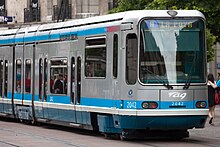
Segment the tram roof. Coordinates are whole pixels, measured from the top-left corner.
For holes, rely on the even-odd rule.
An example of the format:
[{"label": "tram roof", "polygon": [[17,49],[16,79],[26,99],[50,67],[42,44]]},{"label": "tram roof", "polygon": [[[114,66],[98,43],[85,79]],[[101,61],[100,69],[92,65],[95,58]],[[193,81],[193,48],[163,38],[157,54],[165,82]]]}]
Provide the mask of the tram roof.
[{"label": "tram roof", "polygon": [[[132,20],[137,21],[143,18],[144,17],[148,18],[159,17],[172,17],[166,12],[170,10],[132,10],[134,11],[129,11],[111,14],[106,15],[98,16],[82,19],[77,19],[71,20],[64,22],[53,23],[47,24],[37,25],[24,28],[15,29],[3,30],[0,31],[0,36],[6,36],[24,33],[34,32],[38,32],[55,30],[65,28],[71,28],[88,25],[117,21],[128,21]],[[196,17],[201,17],[205,18],[203,14],[200,12],[196,10],[175,10],[177,13],[176,17],[189,17],[187,16]]]}]

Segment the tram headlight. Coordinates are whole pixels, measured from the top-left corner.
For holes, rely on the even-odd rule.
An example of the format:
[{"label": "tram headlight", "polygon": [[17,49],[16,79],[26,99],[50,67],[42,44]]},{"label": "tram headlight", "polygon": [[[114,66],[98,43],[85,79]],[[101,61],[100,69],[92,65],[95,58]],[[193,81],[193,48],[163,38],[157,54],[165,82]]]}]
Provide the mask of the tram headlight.
[{"label": "tram headlight", "polygon": [[196,104],[196,108],[206,108],[207,104],[207,102],[205,101],[197,101]]},{"label": "tram headlight", "polygon": [[157,102],[151,102],[146,101],[142,102],[142,108],[145,109],[156,109],[158,106]]}]

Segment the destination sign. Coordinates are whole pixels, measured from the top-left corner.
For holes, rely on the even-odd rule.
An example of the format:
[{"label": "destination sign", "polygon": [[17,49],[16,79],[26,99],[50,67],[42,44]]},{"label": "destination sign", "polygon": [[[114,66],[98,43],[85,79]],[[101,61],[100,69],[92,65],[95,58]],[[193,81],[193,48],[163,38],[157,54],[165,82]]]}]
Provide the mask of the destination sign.
[{"label": "destination sign", "polygon": [[145,21],[146,25],[146,28],[165,28],[169,29],[167,28],[173,28],[171,29],[176,28],[196,28],[195,24],[192,24],[196,21],[190,20],[192,21],[188,20],[147,20]]}]

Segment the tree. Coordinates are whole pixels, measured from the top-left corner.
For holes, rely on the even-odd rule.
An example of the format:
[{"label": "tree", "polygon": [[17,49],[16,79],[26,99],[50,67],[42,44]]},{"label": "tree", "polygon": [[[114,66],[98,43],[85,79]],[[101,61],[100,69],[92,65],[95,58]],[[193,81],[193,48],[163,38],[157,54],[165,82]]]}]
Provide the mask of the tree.
[{"label": "tree", "polygon": [[154,10],[162,9],[177,10],[191,10],[189,9],[197,10],[201,11],[205,16],[207,21],[207,28],[206,32],[207,36],[206,38],[207,42],[207,55],[208,61],[212,61],[214,58],[215,49],[213,46],[216,41],[220,41],[220,12],[219,14],[220,8],[220,1],[212,0],[161,0],[118,0],[118,6],[109,12],[112,13],[138,9],[139,10],[143,9]]},{"label": "tree", "polygon": [[207,46],[207,62],[213,61],[215,56],[215,51],[216,49],[217,48],[213,47],[213,45],[216,41],[216,36],[212,35],[209,29],[206,29],[206,34],[207,38],[206,36]]},{"label": "tree", "polygon": [[118,0],[117,3],[117,7],[116,7],[108,12],[110,13],[114,13],[126,11],[131,10],[140,10],[145,9],[150,2],[152,2],[152,0]]}]

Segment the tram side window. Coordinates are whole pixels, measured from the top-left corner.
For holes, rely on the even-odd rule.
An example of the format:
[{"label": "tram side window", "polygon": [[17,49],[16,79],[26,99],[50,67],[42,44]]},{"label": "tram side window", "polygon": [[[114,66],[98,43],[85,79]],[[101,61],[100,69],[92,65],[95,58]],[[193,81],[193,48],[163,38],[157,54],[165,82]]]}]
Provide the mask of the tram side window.
[{"label": "tram side window", "polygon": [[0,96],[2,96],[3,86],[3,60],[0,60]]},{"label": "tram side window", "polygon": [[114,78],[117,78],[118,68],[118,35],[116,34],[114,34],[113,47],[113,74]]},{"label": "tram side window", "polygon": [[45,58],[44,61],[44,80],[43,87],[44,85],[43,93],[44,101],[48,100],[47,99],[47,94],[48,84],[47,83],[48,79],[47,74],[48,76],[48,64],[47,66],[48,62],[47,58]]},{"label": "tram side window", "polygon": [[51,59],[50,76],[50,92],[56,94],[67,94],[67,76],[68,78],[67,71],[67,59],[65,58],[61,58],[63,59]]},{"label": "tram side window", "polygon": [[137,79],[137,63],[138,47],[137,38],[136,34],[128,34],[126,38],[126,79],[128,84],[135,84]]},{"label": "tram side window", "polygon": [[85,76],[88,77],[106,77],[106,40],[105,36],[98,36],[100,37],[96,37],[86,38],[85,58]]},{"label": "tram side window", "polygon": [[74,99],[75,89],[76,84],[75,81],[76,80],[75,75],[75,59],[73,56],[71,59],[71,85],[70,83],[71,91],[71,102],[74,103]]},{"label": "tram side window", "polygon": [[21,93],[21,69],[22,61],[19,59],[17,59],[16,62],[16,85],[15,89],[17,93]]},{"label": "tram side window", "polygon": [[43,62],[41,58],[39,60],[39,99],[42,100],[42,88],[43,74]]},{"label": "tram side window", "polygon": [[4,96],[7,97],[8,89],[7,90],[8,82],[8,62],[9,61],[5,60],[5,66],[4,64],[5,68],[4,75],[5,75],[4,80]]},{"label": "tram side window", "polygon": [[30,93],[31,91],[31,60],[29,59],[28,58],[25,62],[25,91],[26,93]]}]

